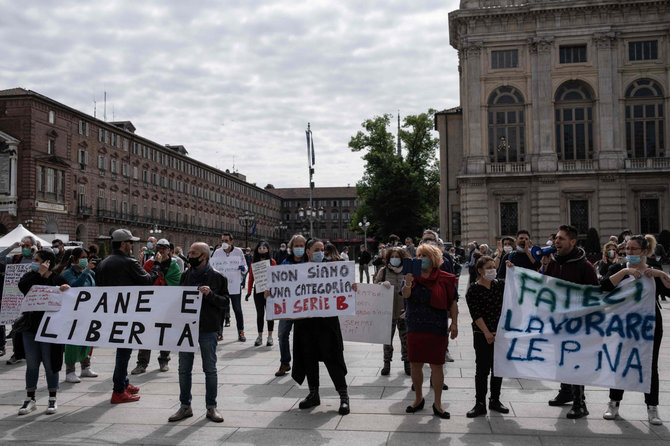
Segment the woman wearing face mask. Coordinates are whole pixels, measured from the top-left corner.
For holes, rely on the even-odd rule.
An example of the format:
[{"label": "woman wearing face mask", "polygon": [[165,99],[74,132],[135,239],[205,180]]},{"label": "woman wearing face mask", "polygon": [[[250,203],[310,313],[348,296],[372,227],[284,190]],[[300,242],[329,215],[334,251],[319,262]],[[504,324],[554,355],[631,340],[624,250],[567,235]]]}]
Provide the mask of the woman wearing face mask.
[{"label": "woman wearing face mask", "polygon": [[[294,320],[295,331],[294,336],[294,365],[292,373],[292,377],[298,384],[302,384],[306,376],[309,388],[309,395],[299,403],[299,409],[306,409],[320,405],[319,386],[319,361],[324,363],[340,397],[339,415],[347,415],[350,411],[347,384],[345,378],[347,371],[343,353],[344,349],[338,316],[332,317],[311,317]],[[306,253],[310,262],[321,263],[324,259],[324,245],[319,239],[310,239],[306,245]]]},{"label": "woman wearing face mask", "polygon": [[[422,243],[417,250],[417,258],[422,259],[421,276],[406,274],[401,296],[405,299],[405,309],[407,329],[408,359],[411,364],[411,376],[415,391],[415,402],[406,408],[406,412],[412,413],[423,409],[425,402],[422,392],[424,363],[429,363],[432,373],[431,377],[435,398],[433,409],[434,415],[444,419],[450,419],[450,414],[442,408],[441,397],[444,378],[443,370],[447,344],[447,336],[451,334],[451,340],[458,336],[458,309],[457,302],[454,298],[457,281],[455,275],[439,270],[443,259],[442,254],[437,247]],[[447,313],[448,309],[452,322],[448,323]]]},{"label": "woman wearing face mask", "polygon": [[[40,363],[44,367],[49,395],[47,414],[54,414],[57,410],[56,397],[59,379],[58,374],[62,366],[64,346],[36,341],[35,337],[43,316],[44,311],[23,312],[21,324],[23,326],[22,335],[26,359],[26,375],[25,373],[27,397],[17,414],[22,415],[28,414],[36,409],[35,393],[39,376]],[[34,255],[31,270],[20,279],[18,287],[23,294],[27,294],[33,285],[39,285],[60,286],[61,291],[67,290],[69,286],[64,278],[53,273],[52,269],[56,260],[54,253],[50,250],[38,250]]]},{"label": "woman wearing face mask", "polygon": [[343,259],[338,252],[336,247],[332,244],[328,242],[325,246],[325,261],[329,262],[334,261],[342,261]]},{"label": "woman wearing face mask", "polygon": [[490,373],[490,380],[491,396],[489,400],[489,409],[505,414],[510,412],[500,401],[502,378],[493,375],[494,345],[496,331],[502,310],[504,286],[504,280],[496,278],[497,272],[493,259],[488,256],[481,256],[477,262],[477,281],[467,290],[466,299],[473,321],[473,344],[475,352],[476,370],[475,378],[476,396],[476,405],[466,414],[469,419],[488,413],[486,407],[487,381]]},{"label": "woman wearing face mask", "polygon": [[[634,235],[626,243],[626,264],[617,263],[610,266],[607,276],[601,281],[601,290],[606,291],[613,291],[624,279],[637,280],[644,274],[648,277],[653,277],[657,283],[670,288],[670,276],[661,270],[649,268],[645,258],[653,253],[656,243],[655,237],[649,235]],[[644,397],[647,408],[649,424],[659,425],[663,423],[658,414],[659,388],[658,360],[663,331],[663,323],[660,308],[660,303],[657,299],[655,307],[655,326],[652,358],[651,385],[649,393],[645,393]],[[612,420],[617,419],[620,402],[625,391],[617,389],[610,389],[609,395],[610,399],[607,409],[603,415],[603,419]]]},{"label": "woman wearing face mask", "polygon": [[509,255],[513,251],[515,250],[515,245],[513,237],[503,237],[497,244],[497,248],[493,256],[494,262],[496,269],[498,269],[502,259],[505,255]]},{"label": "woman wearing face mask", "polygon": [[[402,258],[409,258],[408,252],[404,249],[396,247],[386,249],[384,260],[385,264],[374,278],[374,283],[381,284],[387,288],[393,289],[393,308],[391,334],[391,342],[397,327],[401,345],[401,358],[404,363],[404,370],[407,375],[411,375],[411,369],[410,364],[407,358],[407,330],[405,320],[404,300],[400,293],[403,279],[402,270]],[[380,374],[385,376],[390,374],[390,365],[394,351],[392,343],[383,346],[384,364]]]},{"label": "woman wearing face mask", "polygon": [[[62,272],[62,276],[71,287],[91,287],[95,286],[95,263],[88,260],[88,252],[82,248],[78,247],[72,250],[65,263],[70,266]],[[81,346],[65,345],[65,352],[66,376],[65,382],[78,383],[81,381],[76,373],[75,364],[80,361],[81,367],[81,372],[80,377],[96,377],[99,375],[90,369],[90,360],[92,348],[87,346]]]},{"label": "woman wearing face mask", "polygon": [[595,266],[599,276],[604,277],[606,276],[610,267],[614,264],[618,263],[619,259],[617,252],[618,247],[616,243],[610,241],[606,243],[603,247],[602,255],[602,259],[598,261]]},{"label": "woman wearing face mask", "polygon": [[[254,299],[257,315],[257,322],[258,336],[254,344],[256,346],[260,346],[263,342],[262,338],[265,319],[265,309],[266,301],[264,296],[264,292],[254,292]],[[270,255],[270,246],[265,240],[261,240],[253,251],[253,258],[252,263],[259,262],[265,260],[270,260],[270,266],[277,265],[275,261]],[[268,329],[268,336],[266,346],[273,346],[273,337],[274,320],[267,321]],[[247,294],[245,298],[248,302],[249,297],[254,289],[254,280],[253,269],[250,268]]]}]

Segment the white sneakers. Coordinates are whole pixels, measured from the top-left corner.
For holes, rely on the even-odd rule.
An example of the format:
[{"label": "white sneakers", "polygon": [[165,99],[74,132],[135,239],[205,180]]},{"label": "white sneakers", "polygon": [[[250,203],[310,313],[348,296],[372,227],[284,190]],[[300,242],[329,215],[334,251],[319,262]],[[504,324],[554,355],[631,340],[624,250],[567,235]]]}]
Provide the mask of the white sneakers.
[{"label": "white sneakers", "polygon": [[79,376],[81,378],[93,378],[98,377],[98,374],[92,370],[91,371],[90,367],[86,367],[88,368],[82,368],[81,372]]},{"label": "white sneakers", "polygon": [[607,420],[615,420],[618,415],[619,408],[619,404],[617,402],[611,401],[608,404],[608,405],[607,409],[603,415],[603,418]]},{"label": "white sneakers", "polygon": [[25,415],[35,410],[36,410],[36,401],[30,398],[25,400],[22,406],[18,411],[18,415]]},{"label": "white sneakers", "polygon": [[47,414],[55,414],[57,410],[56,398],[54,397],[49,397],[47,410],[46,411]]},{"label": "white sneakers", "polygon": [[[614,420],[618,417],[619,407],[618,403],[613,401],[609,401],[607,409],[603,415],[603,418],[607,420]],[[649,423],[653,425],[662,425],[663,423],[658,414],[658,410],[657,406],[647,406],[647,410],[648,418]]]},{"label": "white sneakers", "polygon": [[69,372],[71,373],[67,373],[66,376],[65,381],[69,383],[80,383],[81,381],[77,375],[76,372]]}]

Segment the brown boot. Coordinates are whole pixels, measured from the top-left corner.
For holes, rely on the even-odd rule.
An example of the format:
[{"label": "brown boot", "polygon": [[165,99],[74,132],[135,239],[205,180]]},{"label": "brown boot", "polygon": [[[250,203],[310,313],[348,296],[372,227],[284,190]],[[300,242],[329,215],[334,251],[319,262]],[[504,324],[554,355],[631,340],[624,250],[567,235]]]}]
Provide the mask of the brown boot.
[{"label": "brown boot", "polygon": [[291,370],[291,366],[288,364],[281,364],[278,370],[275,374],[275,376],[284,376],[287,372]]}]

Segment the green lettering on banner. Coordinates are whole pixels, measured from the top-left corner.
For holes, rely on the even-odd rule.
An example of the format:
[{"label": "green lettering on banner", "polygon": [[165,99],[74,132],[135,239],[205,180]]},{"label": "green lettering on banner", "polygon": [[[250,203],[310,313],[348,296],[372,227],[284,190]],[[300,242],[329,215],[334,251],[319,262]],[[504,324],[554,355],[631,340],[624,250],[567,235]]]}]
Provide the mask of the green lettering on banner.
[{"label": "green lettering on banner", "polygon": [[520,305],[522,305],[524,301],[526,293],[535,294],[537,293],[537,289],[531,288],[526,286],[527,282],[533,282],[539,284],[543,283],[540,278],[533,277],[523,272],[519,272],[518,275],[521,283],[520,288],[520,293],[518,303]]}]

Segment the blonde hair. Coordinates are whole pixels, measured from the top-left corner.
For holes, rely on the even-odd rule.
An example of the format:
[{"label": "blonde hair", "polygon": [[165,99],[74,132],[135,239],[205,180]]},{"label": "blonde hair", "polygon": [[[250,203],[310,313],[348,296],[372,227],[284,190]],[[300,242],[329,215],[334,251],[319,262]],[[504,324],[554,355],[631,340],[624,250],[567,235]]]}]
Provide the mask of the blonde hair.
[{"label": "blonde hair", "polygon": [[603,249],[602,251],[603,255],[607,255],[607,252],[611,249],[612,249],[616,252],[618,249],[618,244],[614,242],[610,241],[608,241],[608,242],[604,244]]},{"label": "blonde hair", "polygon": [[439,268],[443,262],[442,252],[435,246],[430,245],[426,244],[423,244],[418,247],[416,253],[418,257],[419,253],[424,255],[431,260],[431,264],[432,268]]}]

